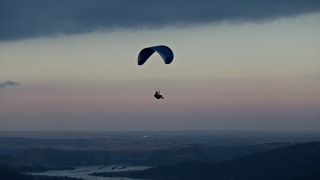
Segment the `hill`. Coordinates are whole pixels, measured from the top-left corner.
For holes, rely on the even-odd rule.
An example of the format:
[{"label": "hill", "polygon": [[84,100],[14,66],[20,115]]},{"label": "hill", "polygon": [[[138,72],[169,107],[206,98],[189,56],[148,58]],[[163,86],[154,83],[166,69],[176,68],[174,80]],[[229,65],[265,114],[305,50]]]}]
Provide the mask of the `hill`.
[{"label": "hill", "polygon": [[249,146],[237,147],[219,147],[219,146],[196,144],[192,145],[178,146],[166,149],[158,150],[115,151],[87,150],[63,150],[48,148],[43,149],[39,148],[30,148],[18,151],[11,154],[0,157],[0,163],[7,163],[12,165],[43,166],[55,167],[66,166],[83,166],[94,165],[115,164],[119,164],[123,163],[127,164],[156,166],[160,165],[194,160],[216,162],[228,160],[236,158],[256,152],[287,146],[290,144],[288,143],[268,143],[266,144],[258,144]]},{"label": "hill", "polygon": [[142,171],[130,172],[106,173],[95,173],[91,175],[110,177],[128,177],[139,178],[162,179],[207,180],[233,179],[240,180],[271,180],[269,179],[278,180],[288,180],[296,178],[297,179],[307,177],[313,178],[314,177],[319,177],[318,172],[320,172],[320,142],[310,142],[267,151],[256,153],[232,160],[216,163],[197,161],[192,161],[169,165],[160,166]]}]

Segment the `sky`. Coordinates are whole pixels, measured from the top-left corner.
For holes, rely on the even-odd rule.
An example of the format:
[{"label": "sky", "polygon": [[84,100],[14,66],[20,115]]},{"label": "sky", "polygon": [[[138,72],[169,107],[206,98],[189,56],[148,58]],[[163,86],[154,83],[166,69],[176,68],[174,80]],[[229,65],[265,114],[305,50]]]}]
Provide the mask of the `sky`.
[{"label": "sky", "polygon": [[[122,0],[112,1],[86,0],[52,1],[32,0],[26,1],[0,0],[0,130],[72,130],[101,131],[128,130],[247,130],[316,131],[320,131],[320,2],[316,0],[260,0],[222,0],[172,1]],[[144,48],[157,45],[165,45],[173,49],[174,59],[170,65],[162,65],[160,55],[153,54],[144,66],[137,66],[138,53]],[[163,67],[161,93],[166,99],[157,101],[153,96],[155,78],[154,68]]]}]

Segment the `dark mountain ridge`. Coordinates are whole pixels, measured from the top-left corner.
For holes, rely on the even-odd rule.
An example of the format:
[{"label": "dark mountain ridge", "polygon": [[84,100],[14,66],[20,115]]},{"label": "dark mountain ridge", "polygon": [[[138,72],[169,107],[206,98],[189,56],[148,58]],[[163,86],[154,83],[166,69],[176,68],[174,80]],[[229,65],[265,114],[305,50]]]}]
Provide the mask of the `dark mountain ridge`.
[{"label": "dark mountain ridge", "polygon": [[95,173],[92,175],[97,175],[109,177],[127,177],[138,178],[161,179],[208,180],[232,179],[239,180],[287,180],[295,178],[312,177],[319,177],[318,174],[320,171],[320,142],[310,142],[267,151],[259,152],[232,160],[215,163],[200,161],[192,161],[169,165],[165,165],[141,171],[129,172],[105,173]]},{"label": "dark mountain ridge", "polygon": [[274,144],[261,144],[239,147],[222,147],[210,145],[196,144],[192,145],[178,146],[166,149],[158,150],[113,151],[91,150],[63,150],[48,148],[30,148],[18,151],[11,154],[0,157],[0,162],[16,165],[49,166],[51,167],[68,166],[82,166],[93,165],[116,164],[124,164],[145,165],[156,166],[166,164],[197,160],[216,162],[228,160],[236,158],[256,152],[272,149],[289,145],[289,143],[278,143]]}]

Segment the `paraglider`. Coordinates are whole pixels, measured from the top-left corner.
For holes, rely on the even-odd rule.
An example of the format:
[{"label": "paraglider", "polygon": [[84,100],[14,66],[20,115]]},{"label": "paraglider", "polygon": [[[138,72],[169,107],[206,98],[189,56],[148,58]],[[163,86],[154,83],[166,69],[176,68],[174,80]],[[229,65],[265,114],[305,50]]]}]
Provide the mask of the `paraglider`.
[{"label": "paraglider", "polygon": [[[141,50],[138,56],[138,65],[141,66],[145,63],[154,52],[157,52],[161,57],[166,65],[171,63],[173,60],[174,56],[172,51],[169,47],[162,45],[158,45],[160,46],[154,46],[145,48]],[[162,95],[160,95],[160,87],[157,87],[154,97],[157,99],[164,99]]]},{"label": "paraglider", "polygon": [[173,60],[174,56],[172,51],[169,47],[161,45],[159,46],[155,46],[142,49],[139,54],[138,59],[138,65],[143,65],[148,59],[155,51],[161,56],[164,61],[165,64],[170,64]]},{"label": "paraglider", "polygon": [[160,95],[160,90],[159,92],[157,91],[156,90],[154,97],[157,99],[164,99],[162,95]]}]

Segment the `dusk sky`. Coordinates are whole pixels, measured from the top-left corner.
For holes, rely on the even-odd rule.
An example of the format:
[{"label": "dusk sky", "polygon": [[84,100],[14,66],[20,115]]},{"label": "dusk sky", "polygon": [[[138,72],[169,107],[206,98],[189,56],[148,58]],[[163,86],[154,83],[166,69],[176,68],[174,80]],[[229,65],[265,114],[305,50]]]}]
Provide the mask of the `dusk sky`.
[{"label": "dusk sky", "polygon": [[[191,1],[177,0],[173,1],[123,0],[112,1],[84,0],[54,1],[30,0],[26,1],[0,0],[0,130],[99,130],[103,131],[118,130],[292,130],[320,131],[320,0],[203,0]],[[164,80],[161,91],[165,99],[157,100],[153,97],[154,89],[148,66],[137,66],[137,58],[141,49],[156,45],[165,45],[171,48],[174,54],[174,61],[165,67]],[[149,60],[158,60],[162,58],[155,53]]]}]

